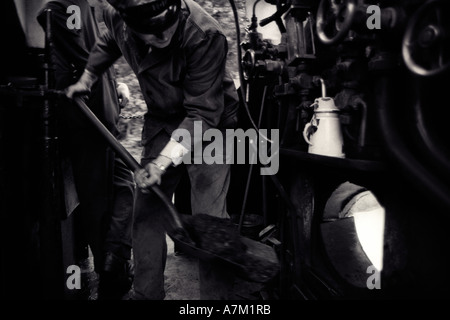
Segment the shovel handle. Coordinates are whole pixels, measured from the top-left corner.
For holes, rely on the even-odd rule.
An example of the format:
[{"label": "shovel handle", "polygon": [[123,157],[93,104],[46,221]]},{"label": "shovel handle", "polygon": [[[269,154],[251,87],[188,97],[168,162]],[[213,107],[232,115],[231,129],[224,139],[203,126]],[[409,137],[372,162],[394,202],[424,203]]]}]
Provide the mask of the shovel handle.
[{"label": "shovel handle", "polygon": [[[124,162],[134,173],[135,171],[143,168],[129,152],[125,148],[111,133],[96,116],[86,104],[80,96],[75,96],[74,99],[75,103],[100,134],[105,138],[108,144]],[[156,184],[149,187],[163,202],[166,205],[173,220],[175,229],[184,229],[182,222],[176,209],[161,189]]]}]

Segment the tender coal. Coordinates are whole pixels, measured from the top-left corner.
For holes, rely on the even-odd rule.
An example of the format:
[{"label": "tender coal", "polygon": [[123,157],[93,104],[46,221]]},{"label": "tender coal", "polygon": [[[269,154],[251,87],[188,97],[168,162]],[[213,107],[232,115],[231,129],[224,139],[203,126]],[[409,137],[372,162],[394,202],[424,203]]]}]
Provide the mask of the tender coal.
[{"label": "tender coal", "polygon": [[246,246],[241,242],[238,228],[228,219],[219,218],[205,214],[198,214],[194,216],[183,216],[184,225],[188,233],[198,248],[205,250],[225,258],[239,258],[246,250]]},{"label": "tender coal", "polygon": [[237,275],[247,280],[257,282],[266,282],[273,278],[279,271],[279,263],[275,252],[272,247],[240,235],[239,231],[235,223],[228,219],[217,218],[206,214],[198,214],[193,216],[181,215],[184,226],[191,239],[195,242],[195,246],[200,249],[232,262],[235,266],[235,270]]}]

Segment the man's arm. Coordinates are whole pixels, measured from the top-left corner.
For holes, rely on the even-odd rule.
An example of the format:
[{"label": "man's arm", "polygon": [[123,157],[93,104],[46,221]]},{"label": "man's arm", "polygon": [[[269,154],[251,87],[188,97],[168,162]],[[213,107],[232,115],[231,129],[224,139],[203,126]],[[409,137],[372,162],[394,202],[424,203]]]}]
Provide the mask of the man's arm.
[{"label": "man's arm", "polygon": [[60,54],[64,56],[64,59],[71,62],[76,69],[82,70],[86,64],[89,54],[89,49],[86,47],[84,39],[80,36],[81,34],[80,30],[74,29],[69,29],[67,26],[67,20],[69,16],[66,12],[66,6],[60,2],[53,1],[46,4],[42,10],[37,14],[37,20],[42,28],[46,31],[46,17],[45,10],[51,10],[52,39],[56,49]]},{"label": "man's arm", "polygon": [[66,89],[66,96],[70,98],[78,94],[84,94],[90,92],[92,86],[100,75],[113,65],[116,60],[122,55],[120,49],[109,31],[105,31],[100,36],[91,51],[89,55],[88,61],[83,73],[78,82]]},{"label": "man's arm", "polygon": [[114,38],[112,34],[109,30],[104,30],[100,35],[90,53],[86,67],[86,70],[96,75],[100,75],[113,65],[122,55],[121,51]]},{"label": "man's arm", "polygon": [[219,124],[224,108],[224,100],[223,83],[226,59],[228,48],[225,36],[216,32],[202,41],[188,57],[186,77],[183,84],[184,92],[184,108],[186,109],[187,115],[178,128],[187,130],[193,134],[194,122],[202,120],[203,132],[210,128],[215,128]]},{"label": "man's arm", "polygon": [[[187,115],[178,128],[187,130],[192,138],[194,135],[194,126],[195,122],[202,122],[202,134],[208,129],[217,127],[221,119],[222,114],[224,110],[224,101],[223,82],[227,52],[227,41],[224,35],[216,33],[204,39],[188,56],[186,77],[183,84],[184,92],[184,105]],[[180,142],[180,136],[175,131],[170,142],[161,153],[166,157],[170,155],[178,160],[173,161],[175,165],[181,162],[181,158],[193,148],[194,139],[191,139],[191,144],[182,141]],[[180,146],[174,142],[179,142]]]}]

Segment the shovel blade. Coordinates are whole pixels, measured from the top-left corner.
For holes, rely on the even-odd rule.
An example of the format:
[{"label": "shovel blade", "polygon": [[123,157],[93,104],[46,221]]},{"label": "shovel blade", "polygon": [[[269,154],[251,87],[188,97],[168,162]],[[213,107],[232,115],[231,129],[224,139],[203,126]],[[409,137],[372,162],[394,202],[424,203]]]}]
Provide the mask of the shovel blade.
[{"label": "shovel blade", "polygon": [[260,283],[266,283],[275,277],[278,273],[280,268],[278,258],[274,248],[255,240],[243,236],[238,233],[236,227],[231,221],[206,215],[201,214],[192,216],[182,216],[183,223],[189,235],[187,236],[182,236],[178,233],[168,232],[175,245],[185,253],[205,261],[216,263],[234,272],[238,276],[248,281]]}]

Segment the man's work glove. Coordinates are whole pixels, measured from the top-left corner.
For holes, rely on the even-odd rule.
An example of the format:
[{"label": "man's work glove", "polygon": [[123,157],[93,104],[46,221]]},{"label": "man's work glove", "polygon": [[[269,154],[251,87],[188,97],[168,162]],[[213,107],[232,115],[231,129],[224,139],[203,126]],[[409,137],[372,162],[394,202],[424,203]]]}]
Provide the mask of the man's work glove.
[{"label": "man's work glove", "polygon": [[124,83],[119,82],[117,85],[116,89],[117,89],[118,96],[120,108],[124,108],[127,104],[129,102],[130,96],[130,92],[128,86]]},{"label": "man's work glove", "polygon": [[76,95],[81,95],[85,94],[90,93],[92,87],[94,83],[97,79],[98,77],[94,74],[86,70],[85,70],[79,80],[74,84],[66,88],[65,91],[66,96],[71,99]]}]

